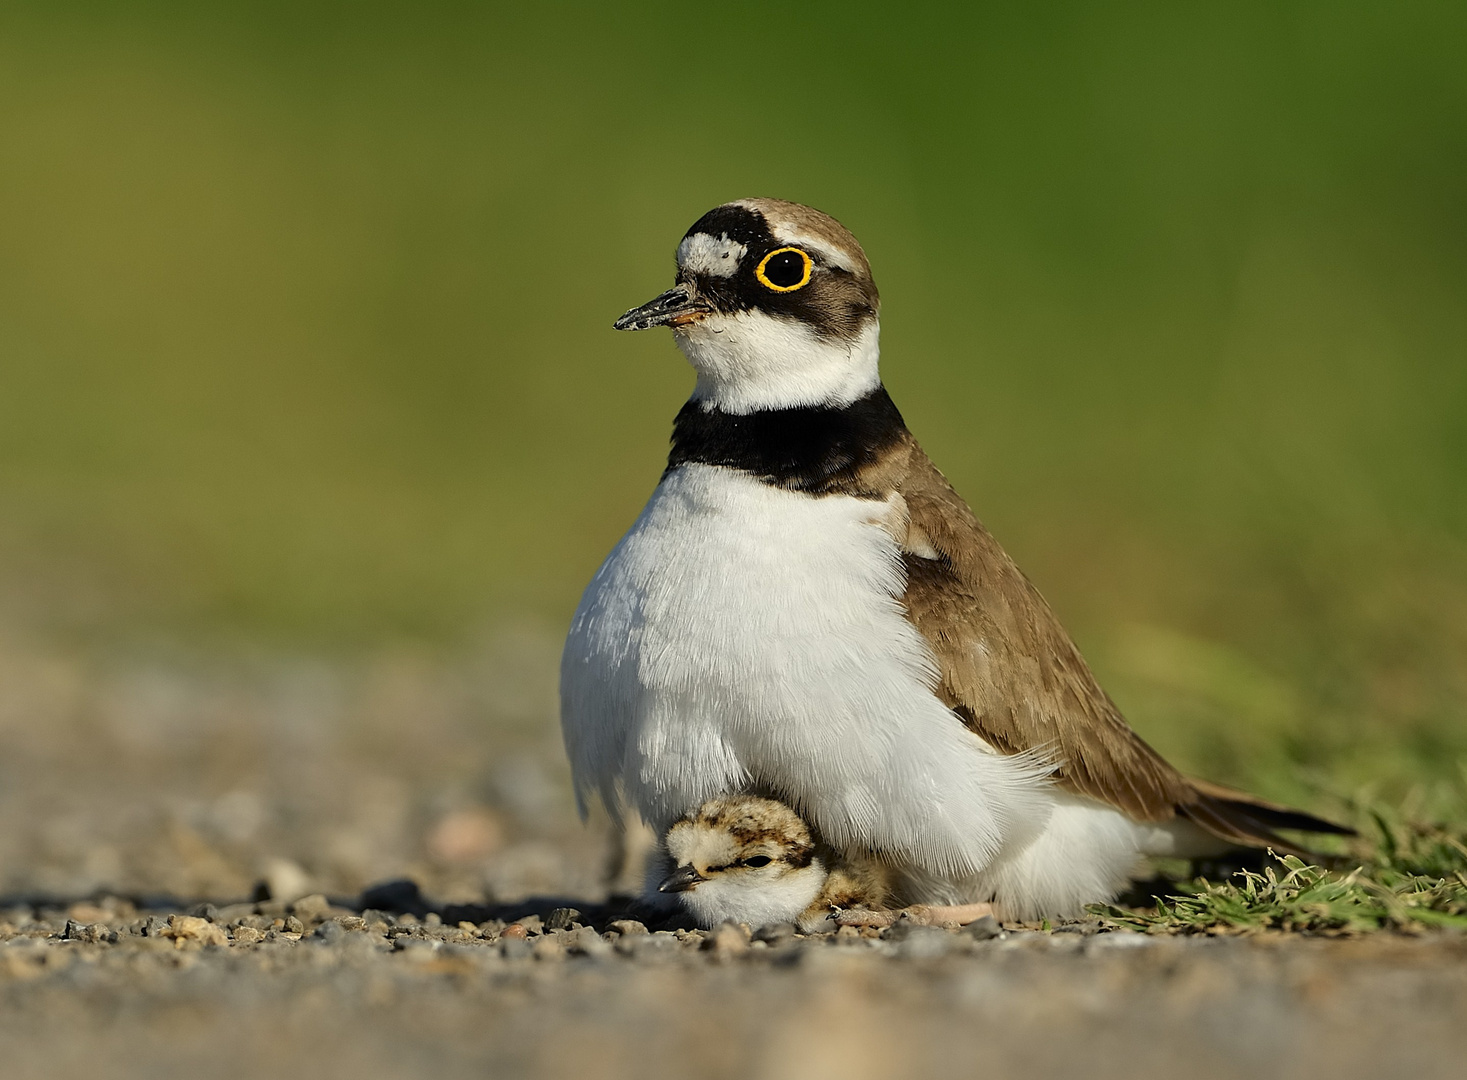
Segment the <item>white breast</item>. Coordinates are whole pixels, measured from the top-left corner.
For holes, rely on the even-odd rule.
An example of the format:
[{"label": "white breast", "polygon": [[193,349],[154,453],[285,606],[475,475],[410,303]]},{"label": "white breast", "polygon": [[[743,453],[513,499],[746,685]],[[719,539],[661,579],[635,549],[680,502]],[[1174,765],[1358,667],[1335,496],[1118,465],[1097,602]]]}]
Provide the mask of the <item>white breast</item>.
[{"label": "white breast", "polygon": [[588,587],[569,633],[562,665],[562,726],[581,799],[595,790],[612,809],[623,798],[657,829],[711,797],[756,784],[789,801],[838,847],[893,851],[930,872],[958,878],[980,872],[1002,848],[1031,840],[1050,812],[1044,765],[1029,758],[999,756],[965,728],[935,696],[936,669],[930,651],[902,611],[903,571],[896,543],[881,524],[886,504],[842,496],[813,497],[772,487],[735,470],[691,464],[669,474]]}]

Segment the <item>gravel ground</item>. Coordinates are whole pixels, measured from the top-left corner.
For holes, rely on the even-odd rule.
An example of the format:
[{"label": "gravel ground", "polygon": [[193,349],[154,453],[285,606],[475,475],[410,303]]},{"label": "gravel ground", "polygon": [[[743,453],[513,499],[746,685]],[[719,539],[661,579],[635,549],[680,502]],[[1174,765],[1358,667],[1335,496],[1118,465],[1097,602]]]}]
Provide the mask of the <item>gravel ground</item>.
[{"label": "gravel ground", "polygon": [[329,1078],[703,1075],[714,1077],[1094,1076],[1103,1077],[1295,1075],[1457,1077],[1467,1054],[1467,943],[1459,938],[1341,940],[1166,938],[1127,933],[1009,931],[981,940],[968,933],[913,927],[904,935],[753,939],[733,926],[713,932],[653,932],[627,919],[592,927],[567,917],[473,923],[339,911],[313,896],[293,907],[245,905],[189,916],[143,912],[121,901],[40,912],[9,911],[0,952],[0,1054],[7,1077],[259,1077],[306,1074]]},{"label": "gravel ground", "polygon": [[0,640],[0,1075],[22,1078],[547,1076],[872,1077],[939,1076],[1236,1077],[1324,1071],[1333,1076],[1458,1076],[1467,1053],[1467,939],[1460,936],[1173,938],[1065,926],[1054,932],[987,925],[959,932],[909,926],[820,937],[658,928],[606,895],[607,830],[574,818],[553,724],[554,636],[518,628],[452,660],[403,651],[346,663],[152,652],[104,656]]}]

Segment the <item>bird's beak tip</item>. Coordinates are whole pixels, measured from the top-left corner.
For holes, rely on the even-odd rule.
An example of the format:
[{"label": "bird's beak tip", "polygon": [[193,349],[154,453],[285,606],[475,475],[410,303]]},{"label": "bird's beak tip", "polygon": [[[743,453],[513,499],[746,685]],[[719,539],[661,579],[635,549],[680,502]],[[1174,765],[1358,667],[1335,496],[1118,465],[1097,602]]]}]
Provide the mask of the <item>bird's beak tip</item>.
[{"label": "bird's beak tip", "polygon": [[620,331],[633,331],[649,329],[662,325],[681,326],[701,318],[712,310],[709,304],[687,285],[678,285],[646,303],[628,311],[614,322],[613,328]]},{"label": "bird's beak tip", "polygon": [[708,880],[692,866],[684,866],[675,870],[664,879],[658,886],[658,891],[662,893],[669,893],[687,891],[692,889],[701,882]]}]

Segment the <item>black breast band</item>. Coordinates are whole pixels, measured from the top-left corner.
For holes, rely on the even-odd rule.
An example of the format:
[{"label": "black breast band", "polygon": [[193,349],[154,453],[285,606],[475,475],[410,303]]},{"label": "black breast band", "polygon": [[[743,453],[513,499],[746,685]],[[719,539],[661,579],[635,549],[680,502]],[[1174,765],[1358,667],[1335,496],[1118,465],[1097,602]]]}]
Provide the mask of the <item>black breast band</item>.
[{"label": "black breast band", "polygon": [[847,494],[877,498],[884,494],[867,489],[861,482],[861,472],[907,434],[902,417],[883,386],[879,386],[870,393],[845,407],[818,406],[764,411],[741,415],[706,409],[696,400],[688,401],[675,420],[668,470],[694,463],[736,468],[778,487],[814,494]]}]

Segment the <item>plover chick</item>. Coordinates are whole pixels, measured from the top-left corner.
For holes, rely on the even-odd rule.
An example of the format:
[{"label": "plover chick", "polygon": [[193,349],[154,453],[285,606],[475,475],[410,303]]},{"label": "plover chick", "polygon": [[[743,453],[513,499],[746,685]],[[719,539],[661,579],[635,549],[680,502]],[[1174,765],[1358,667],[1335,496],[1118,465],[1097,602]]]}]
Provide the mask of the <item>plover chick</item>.
[{"label": "plover chick", "polygon": [[701,926],[711,927],[730,920],[756,927],[789,921],[808,934],[835,929],[840,925],[884,926],[903,916],[922,923],[964,923],[990,913],[989,904],[955,907],[920,905],[893,911],[895,881],[890,870],[875,859],[844,856],[820,843],[806,822],[784,802],[758,796],[740,795],[712,799],[671,825],[663,841],[664,858],[658,892],[674,895]]}]

